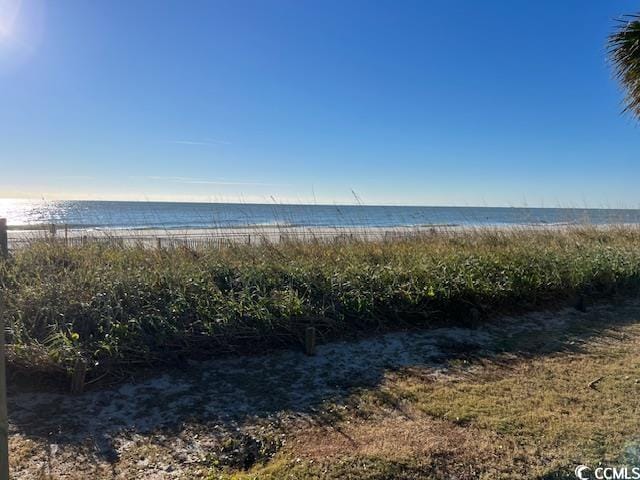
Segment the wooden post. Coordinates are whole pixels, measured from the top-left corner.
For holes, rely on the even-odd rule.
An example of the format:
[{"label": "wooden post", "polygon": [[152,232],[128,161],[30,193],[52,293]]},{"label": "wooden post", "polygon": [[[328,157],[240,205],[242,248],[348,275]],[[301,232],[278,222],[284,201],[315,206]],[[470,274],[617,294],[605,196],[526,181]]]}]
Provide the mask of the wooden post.
[{"label": "wooden post", "polygon": [[66,223],[64,226],[64,240],[65,246],[68,246],[68,226]]},{"label": "wooden post", "polygon": [[161,239],[159,236],[156,240],[157,242],[157,248],[159,251],[162,247],[162,244]]},{"label": "wooden post", "polygon": [[87,369],[87,364],[84,359],[78,358],[75,363],[71,381],[71,394],[80,394],[83,392],[84,388]]},{"label": "wooden post", "polygon": [[4,218],[0,218],[0,256],[4,257],[8,256],[8,243],[7,224],[7,220]]},{"label": "wooden post", "polygon": [[581,312],[586,312],[587,310],[586,302],[586,298],[584,294],[579,294],[576,300],[575,309]]},{"label": "wooden post", "polygon": [[0,480],[8,480],[9,478],[8,423],[6,384],[5,355],[5,324],[3,314],[3,307],[0,303]]},{"label": "wooden post", "polygon": [[310,356],[315,355],[316,341],[316,331],[314,327],[307,327],[305,331],[305,353]]}]

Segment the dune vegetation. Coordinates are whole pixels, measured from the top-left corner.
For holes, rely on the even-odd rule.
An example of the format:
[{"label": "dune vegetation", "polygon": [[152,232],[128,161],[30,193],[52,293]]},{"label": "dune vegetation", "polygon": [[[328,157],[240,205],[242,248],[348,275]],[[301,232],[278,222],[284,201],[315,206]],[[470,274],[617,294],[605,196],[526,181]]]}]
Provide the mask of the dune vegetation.
[{"label": "dune vegetation", "polygon": [[499,313],[530,310],[574,303],[580,309],[591,299],[638,287],[640,280],[640,229],[628,227],[610,228],[581,227],[535,231],[525,229],[468,231],[456,234],[433,234],[381,242],[346,241],[293,241],[198,249],[153,249],[96,244],[68,247],[56,242],[35,242],[0,261],[2,314],[6,323],[11,367],[33,371],[66,374],[80,358],[87,362],[90,378],[172,363],[179,360],[232,352],[253,353],[276,347],[301,345],[306,326],[315,326],[320,342],[339,337],[366,335],[383,331],[439,325],[473,325]]}]

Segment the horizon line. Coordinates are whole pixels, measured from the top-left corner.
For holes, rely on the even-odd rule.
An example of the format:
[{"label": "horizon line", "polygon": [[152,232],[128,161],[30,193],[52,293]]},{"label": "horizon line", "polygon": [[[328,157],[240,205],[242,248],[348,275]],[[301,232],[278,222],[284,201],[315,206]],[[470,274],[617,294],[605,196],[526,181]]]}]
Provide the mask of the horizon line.
[{"label": "horizon line", "polygon": [[435,204],[418,204],[368,203],[356,202],[352,203],[340,202],[290,202],[286,201],[278,202],[239,201],[189,200],[166,200],[132,199],[127,200],[119,199],[54,199],[19,197],[0,197],[0,205],[6,201],[39,203],[56,202],[89,202],[112,203],[170,203],[193,204],[235,205],[272,206],[324,206],[347,207],[385,207],[408,208],[489,208],[512,209],[555,209],[578,210],[640,210],[640,206],[636,207],[628,207],[624,206],[612,207],[569,206],[545,206],[525,205],[521,206],[511,205],[471,205]]}]

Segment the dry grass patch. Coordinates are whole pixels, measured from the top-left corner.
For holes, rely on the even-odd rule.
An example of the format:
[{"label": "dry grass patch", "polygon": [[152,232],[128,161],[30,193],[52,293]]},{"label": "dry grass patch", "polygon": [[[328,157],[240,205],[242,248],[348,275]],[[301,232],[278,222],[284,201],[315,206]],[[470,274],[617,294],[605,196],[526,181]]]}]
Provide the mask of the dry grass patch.
[{"label": "dry grass patch", "polygon": [[333,425],[300,429],[272,463],[231,478],[386,478],[407,479],[430,478],[574,478],[573,470],[577,464],[595,465],[600,462],[611,465],[637,464],[640,427],[640,326],[628,325],[601,334],[597,339],[574,345],[575,350],[542,356],[516,356],[461,362],[446,374],[436,376],[427,368],[415,368],[389,374],[378,388],[361,391],[352,400],[350,409]]},{"label": "dry grass patch", "polygon": [[621,461],[627,449],[640,432],[639,403],[636,399],[640,393],[640,354],[637,328],[633,326],[633,337],[628,335],[616,342],[590,343],[585,346],[586,352],[570,354],[563,353],[541,358],[517,361],[509,365],[487,364],[473,376],[446,382],[430,383],[414,382],[408,378],[397,384],[397,388],[412,399],[415,406],[433,417],[449,420],[459,425],[466,425],[491,431],[512,439],[522,445],[538,449],[551,459],[566,461],[581,459],[584,463],[601,461],[610,462]]},{"label": "dry grass patch", "polygon": [[315,460],[319,460],[346,455],[381,456],[390,460],[401,460],[414,455],[451,455],[476,443],[473,434],[477,433],[461,427],[453,428],[448,422],[440,421],[416,412],[409,417],[396,413],[389,416],[375,419],[349,419],[338,425],[315,428],[307,431],[291,443],[292,450],[298,457]]},{"label": "dry grass patch", "polygon": [[[96,461],[95,457],[90,453],[91,445],[78,445],[72,446],[55,444],[40,440],[31,439],[21,435],[15,435],[10,437],[9,447],[12,478],[25,478],[37,480],[55,480],[59,479],[78,480],[90,478],[114,478],[114,467],[106,462]],[[74,465],[71,470],[68,465]],[[124,479],[135,477],[120,477]]]}]

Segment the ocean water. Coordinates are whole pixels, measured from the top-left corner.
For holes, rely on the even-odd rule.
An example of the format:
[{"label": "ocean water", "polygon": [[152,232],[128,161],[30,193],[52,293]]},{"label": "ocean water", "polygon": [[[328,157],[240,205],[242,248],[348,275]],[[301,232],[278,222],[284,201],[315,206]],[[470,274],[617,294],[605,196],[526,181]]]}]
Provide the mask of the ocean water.
[{"label": "ocean water", "polygon": [[491,207],[451,207],[327,205],[256,204],[205,203],[86,201],[32,201],[0,199],[0,218],[6,218],[10,226],[21,227],[49,223],[66,224],[72,227],[103,229],[119,228],[123,229],[172,228],[182,229],[210,227],[233,227],[265,225],[344,227],[383,227],[437,225],[470,225],[575,224],[580,223],[603,224],[640,224],[640,210],[632,209],[511,208]]}]

